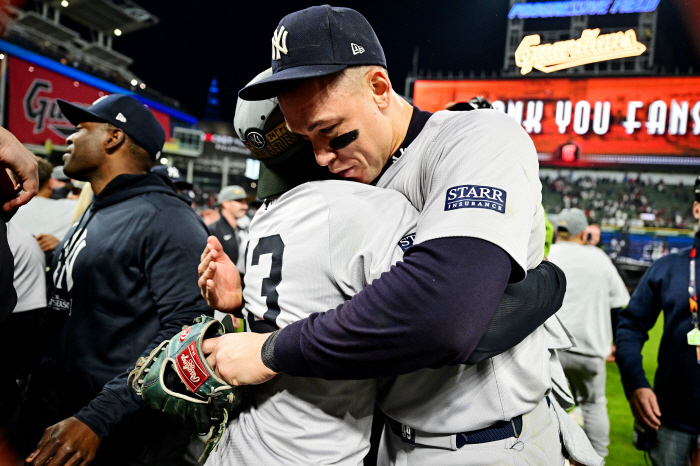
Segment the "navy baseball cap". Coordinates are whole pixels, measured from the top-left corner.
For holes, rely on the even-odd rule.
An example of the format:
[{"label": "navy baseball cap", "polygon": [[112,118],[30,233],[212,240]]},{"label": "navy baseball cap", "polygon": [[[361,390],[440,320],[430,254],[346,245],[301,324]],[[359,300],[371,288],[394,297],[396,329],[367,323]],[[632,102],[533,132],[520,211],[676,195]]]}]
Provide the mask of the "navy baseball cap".
[{"label": "navy baseball cap", "polygon": [[56,99],[62,113],[72,124],[77,125],[84,122],[94,122],[109,123],[121,129],[149,153],[154,161],[158,157],[165,142],[165,133],[163,128],[150,110],[133,97],[120,94],[113,94],[99,98],[89,108],[84,108],[61,99]]},{"label": "navy baseball cap", "polygon": [[374,31],[366,19],[358,12],[352,9],[323,5],[309,8],[289,14],[282,19],[272,37],[272,76],[247,86],[239,91],[239,97],[246,100],[262,100],[273,97],[284,91],[292,89],[303,79],[326,76],[341,71],[349,66],[376,65],[386,67],[386,61],[383,50]]},{"label": "navy baseball cap", "polygon": [[182,175],[178,168],[174,166],[161,165],[157,165],[151,169],[151,172],[155,173],[163,177],[168,178],[172,181],[176,188],[184,190],[191,190],[194,186],[185,179]]}]

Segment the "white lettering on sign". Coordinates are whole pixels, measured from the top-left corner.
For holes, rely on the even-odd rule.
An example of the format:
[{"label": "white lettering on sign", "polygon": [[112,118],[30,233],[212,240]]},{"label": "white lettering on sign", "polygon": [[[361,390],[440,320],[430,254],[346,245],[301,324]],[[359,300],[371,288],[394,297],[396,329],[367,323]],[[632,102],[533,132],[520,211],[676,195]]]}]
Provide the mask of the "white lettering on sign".
[{"label": "white lettering on sign", "polygon": [[533,132],[537,134],[541,133],[542,127],[541,122],[543,115],[543,109],[544,105],[543,101],[537,100],[539,101],[529,101],[527,105],[527,115],[526,120],[522,123],[528,133],[533,133]]},{"label": "white lettering on sign", "polygon": [[657,134],[662,135],[665,131],[665,127],[667,111],[667,107],[666,103],[660,100],[658,100],[650,104],[648,112],[648,120],[646,124],[648,134],[652,135]]},{"label": "white lettering on sign", "polygon": [[[583,99],[575,103],[567,100],[557,101],[554,115],[559,134],[565,134],[571,128],[577,135],[585,135],[591,131],[598,135],[606,135],[610,130],[611,122],[615,120],[625,128],[627,134],[631,134],[645,126],[649,135],[664,135],[668,126],[668,135],[685,135],[688,131],[688,119],[692,117],[693,124],[692,135],[700,135],[700,101],[695,103],[691,109],[689,101],[678,101],[674,99],[669,103],[659,100],[653,102],[647,107],[647,121],[638,120],[637,112],[645,107],[643,101],[628,101],[625,120],[619,121],[619,116],[615,119],[611,119],[611,101],[590,102]],[[495,100],[492,105],[493,108],[507,114],[524,127],[528,133],[541,134],[545,103],[541,100],[521,101],[508,100],[507,107],[503,100]],[[523,109],[525,109],[525,118],[523,121]]]},{"label": "white lettering on sign", "polygon": [[687,101],[681,101],[679,104],[674,98],[671,103],[671,109],[668,133],[672,135],[680,134],[685,135],[687,131],[689,104]]},{"label": "white lettering on sign", "polygon": [[642,123],[636,120],[636,111],[644,106],[643,102],[639,101],[629,101],[627,109],[627,117],[625,122],[623,122],[623,125],[626,129],[626,134],[633,134],[635,129],[641,128]]},{"label": "white lettering on sign", "polygon": [[508,102],[508,107],[507,114],[513,118],[518,124],[522,124],[523,105],[523,101],[518,101],[514,102],[510,99]]},{"label": "white lettering on sign", "polygon": [[525,36],[515,53],[515,65],[521,68],[521,74],[525,75],[535,69],[548,73],[576,66],[608,60],[641,55],[646,50],[646,46],[636,40],[636,32],[632,29],[622,32],[600,35],[600,29],[587,29],[582,32],[581,38],[540,45],[540,36],[536,34]]},{"label": "white lettering on sign", "polygon": [[573,129],[577,134],[582,135],[589,131],[590,124],[590,116],[591,108],[590,103],[584,100],[580,100],[575,106],[574,119]]},{"label": "white lettering on sign", "polygon": [[571,121],[572,105],[571,101],[558,101],[557,104],[555,117],[557,126],[558,126],[560,134],[564,134],[567,128]]},{"label": "white lettering on sign", "polygon": [[596,134],[601,135],[606,134],[609,129],[611,105],[607,100],[606,102],[596,102],[594,107],[594,111],[593,130]]},{"label": "white lettering on sign", "polygon": [[498,110],[505,113],[506,111],[506,107],[503,101],[499,100],[497,100],[492,103],[492,108],[496,110]]},{"label": "white lettering on sign", "polygon": [[697,102],[693,107],[692,112],[691,110],[691,115],[693,119],[694,126],[693,127],[693,135],[697,135],[700,134],[700,102]]}]

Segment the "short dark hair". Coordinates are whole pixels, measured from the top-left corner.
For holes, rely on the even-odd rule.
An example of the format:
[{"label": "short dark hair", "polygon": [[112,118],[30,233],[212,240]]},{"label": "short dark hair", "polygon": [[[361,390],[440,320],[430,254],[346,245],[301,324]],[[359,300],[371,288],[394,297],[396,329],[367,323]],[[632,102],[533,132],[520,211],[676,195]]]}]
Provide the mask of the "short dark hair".
[{"label": "short dark hair", "polygon": [[39,189],[42,189],[49,181],[52,175],[53,167],[50,162],[43,158],[37,156],[38,165]]},{"label": "short dark hair", "polygon": [[[149,153],[137,142],[122,130],[120,129],[124,134],[124,138],[126,146],[133,156],[135,162],[139,168],[146,172],[149,172],[153,165],[153,161]],[[119,128],[109,123],[106,123],[108,130],[112,131]]]}]

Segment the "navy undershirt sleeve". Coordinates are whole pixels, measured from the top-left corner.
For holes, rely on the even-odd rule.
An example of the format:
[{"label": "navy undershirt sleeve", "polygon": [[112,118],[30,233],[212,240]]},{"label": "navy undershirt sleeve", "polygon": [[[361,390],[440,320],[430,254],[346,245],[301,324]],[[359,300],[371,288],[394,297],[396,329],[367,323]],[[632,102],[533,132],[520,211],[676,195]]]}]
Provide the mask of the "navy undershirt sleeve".
[{"label": "navy undershirt sleeve", "polygon": [[512,348],[521,342],[561,308],[566,290],[566,278],[563,271],[551,262],[543,261],[535,268],[528,271],[525,279],[517,283],[512,283],[507,286],[498,306],[494,317],[485,333],[467,360],[467,364],[475,364],[502,353]]},{"label": "navy undershirt sleeve", "polygon": [[512,269],[511,257],[497,245],[481,239],[464,237],[452,237],[432,240],[414,246],[407,251],[403,260],[358,294],[335,309],[322,313],[315,313],[284,328],[277,337],[274,349],[275,360],[284,373],[294,376],[318,377],[326,379],[365,379],[405,374],[423,368],[465,363],[489,325],[506,288]]}]

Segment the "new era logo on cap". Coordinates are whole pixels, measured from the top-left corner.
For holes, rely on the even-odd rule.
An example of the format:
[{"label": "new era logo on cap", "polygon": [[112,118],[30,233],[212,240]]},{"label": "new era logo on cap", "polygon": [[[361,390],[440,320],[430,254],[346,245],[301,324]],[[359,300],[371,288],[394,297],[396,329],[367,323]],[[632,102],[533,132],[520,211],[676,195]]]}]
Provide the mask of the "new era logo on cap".
[{"label": "new era logo on cap", "polygon": [[360,54],[366,51],[365,50],[363,47],[362,47],[354,43],[351,43],[351,48],[354,56],[355,55]]},{"label": "new era logo on cap", "polygon": [[117,120],[126,123],[127,121],[126,117],[121,113],[120,113],[114,118]]}]

